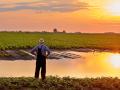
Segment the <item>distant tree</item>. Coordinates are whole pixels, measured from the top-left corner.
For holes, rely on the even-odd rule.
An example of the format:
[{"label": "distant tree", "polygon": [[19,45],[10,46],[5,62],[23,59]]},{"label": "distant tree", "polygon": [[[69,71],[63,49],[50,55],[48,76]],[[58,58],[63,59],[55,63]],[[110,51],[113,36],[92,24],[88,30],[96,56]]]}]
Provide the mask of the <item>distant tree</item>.
[{"label": "distant tree", "polygon": [[42,33],[47,33],[47,31],[42,31]]},{"label": "distant tree", "polygon": [[105,32],[105,34],[115,34],[115,32]]},{"label": "distant tree", "polygon": [[63,29],[63,33],[66,33],[65,29],[64,31]]},{"label": "distant tree", "polygon": [[22,32],[20,29],[18,32]]},{"label": "distant tree", "polygon": [[81,34],[81,32],[75,32],[75,34]]},{"label": "distant tree", "polygon": [[58,31],[57,28],[54,28],[53,31],[55,33],[59,32]]}]

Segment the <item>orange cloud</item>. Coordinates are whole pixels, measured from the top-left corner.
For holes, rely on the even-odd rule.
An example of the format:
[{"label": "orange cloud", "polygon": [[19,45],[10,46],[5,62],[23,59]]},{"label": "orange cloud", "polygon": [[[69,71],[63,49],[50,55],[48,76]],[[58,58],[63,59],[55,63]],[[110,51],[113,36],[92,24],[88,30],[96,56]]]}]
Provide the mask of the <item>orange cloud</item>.
[{"label": "orange cloud", "polygon": [[37,11],[35,10],[39,11],[43,11],[58,12],[64,12],[77,11],[82,9],[86,9],[90,6],[86,3],[82,2],[76,2],[73,0],[69,0],[68,2],[68,0],[65,2],[62,0],[63,1],[55,0],[46,0],[44,1],[29,2],[23,2],[9,3],[2,3],[0,7],[0,12],[14,11],[23,10],[31,10],[35,11],[33,10]]}]

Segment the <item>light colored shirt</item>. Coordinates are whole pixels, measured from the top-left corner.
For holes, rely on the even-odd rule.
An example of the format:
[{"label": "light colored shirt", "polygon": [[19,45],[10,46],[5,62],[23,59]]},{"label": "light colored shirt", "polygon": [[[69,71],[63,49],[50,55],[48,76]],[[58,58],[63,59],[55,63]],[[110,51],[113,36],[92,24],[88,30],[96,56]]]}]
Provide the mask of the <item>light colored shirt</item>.
[{"label": "light colored shirt", "polygon": [[46,55],[47,52],[48,56],[50,54],[50,50],[47,46],[43,44],[40,44],[36,46],[31,50],[31,54],[33,52],[37,52],[38,48],[41,48],[41,51],[43,55]]}]

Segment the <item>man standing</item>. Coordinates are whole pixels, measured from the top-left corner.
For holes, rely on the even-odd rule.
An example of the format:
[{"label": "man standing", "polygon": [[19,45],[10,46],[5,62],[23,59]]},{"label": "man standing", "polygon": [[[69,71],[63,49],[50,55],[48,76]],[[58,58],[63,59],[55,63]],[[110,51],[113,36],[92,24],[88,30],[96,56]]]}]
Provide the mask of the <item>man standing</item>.
[{"label": "man standing", "polygon": [[36,61],[36,65],[35,74],[35,78],[39,78],[39,73],[41,67],[41,76],[42,80],[44,80],[46,76],[46,58],[49,54],[50,56],[50,50],[44,43],[44,39],[40,39],[39,41],[39,45],[38,45],[31,50],[31,53],[37,56]]}]

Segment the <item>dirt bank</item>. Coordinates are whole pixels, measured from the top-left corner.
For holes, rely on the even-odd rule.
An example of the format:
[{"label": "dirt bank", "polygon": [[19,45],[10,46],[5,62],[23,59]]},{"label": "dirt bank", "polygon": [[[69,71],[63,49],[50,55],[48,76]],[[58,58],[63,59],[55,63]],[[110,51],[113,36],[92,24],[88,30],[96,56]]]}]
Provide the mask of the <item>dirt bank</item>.
[{"label": "dirt bank", "polygon": [[[78,49],[51,49],[51,53],[52,52],[50,56],[47,58],[51,59],[55,59],[68,58],[78,58],[81,56],[71,53],[69,53],[69,51],[82,52],[114,52],[112,53],[116,52],[120,53],[120,50],[116,50],[104,49],[95,49],[85,48],[82,48]],[[0,50],[0,60],[32,60],[36,58],[24,52],[28,52],[29,53],[31,49],[17,49],[15,50]]]}]

